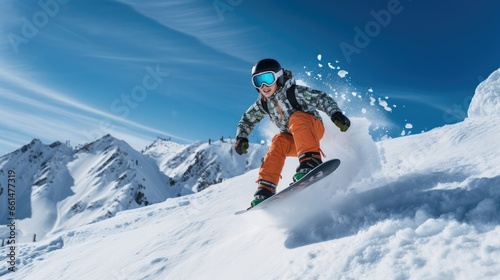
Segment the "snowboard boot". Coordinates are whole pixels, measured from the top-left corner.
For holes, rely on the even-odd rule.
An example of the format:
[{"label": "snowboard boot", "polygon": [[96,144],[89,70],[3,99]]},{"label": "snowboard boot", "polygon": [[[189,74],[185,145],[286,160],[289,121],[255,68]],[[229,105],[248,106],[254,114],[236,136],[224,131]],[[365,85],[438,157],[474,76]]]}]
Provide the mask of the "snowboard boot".
[{"label": "snowboard boot", "polygon": [[276,193],[276,185],[270,182],[264,180],[260,180],[258,189],[254,195],[254,200],[251,201],[251,206],[250,208],[255,206],[270,197]]},{"label": "snowboard boot", "polygon": [[322,163],[321,156],[322,155],[318,152],[309,152],[303,154],[299,156],[299,160],[300,164],[296,169],[296,173],[293,177],[293,182],[295,182],[299,180],[303,177],[313,169],[318,166]]}]

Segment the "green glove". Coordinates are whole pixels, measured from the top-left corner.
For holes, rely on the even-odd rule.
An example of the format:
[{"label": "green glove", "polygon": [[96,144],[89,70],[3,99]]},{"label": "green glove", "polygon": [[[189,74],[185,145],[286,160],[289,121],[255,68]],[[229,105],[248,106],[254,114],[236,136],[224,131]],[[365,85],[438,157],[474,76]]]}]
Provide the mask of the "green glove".
[{"label": "green glove", "polygon": [[350,126],[350,120],[344,115],[340,112],[337,112],[333,114],[331,118],[332,122],[343,132],[347,131]]},{"label": "green glove", "polygon": [[249,146],[249,143],[247,138],[243,137],[237,137],[235,142],[234,147],[235,150],[238,155],[247,154]]}]

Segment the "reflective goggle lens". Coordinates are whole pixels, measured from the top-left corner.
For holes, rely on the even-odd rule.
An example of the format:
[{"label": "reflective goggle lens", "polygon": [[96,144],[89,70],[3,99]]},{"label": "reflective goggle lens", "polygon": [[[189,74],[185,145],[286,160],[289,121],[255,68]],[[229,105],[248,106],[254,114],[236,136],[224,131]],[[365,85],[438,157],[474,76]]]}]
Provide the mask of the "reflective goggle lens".
[{"label": "reflective goggle lens", "polygon": [[271,71],[269,71],[257,74],[253,76],[252,77],[252,82],[255,88],[260,88],[265,84],[268,86],[272,86],[283,73],[282,69],[277,73],[275,73]]}]

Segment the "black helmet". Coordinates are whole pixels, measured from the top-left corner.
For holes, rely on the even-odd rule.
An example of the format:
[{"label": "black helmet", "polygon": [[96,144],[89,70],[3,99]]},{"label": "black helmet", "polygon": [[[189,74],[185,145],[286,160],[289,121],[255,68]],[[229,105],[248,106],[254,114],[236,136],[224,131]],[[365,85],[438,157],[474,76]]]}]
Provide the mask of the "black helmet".
[{"label": "black helmet", "polygon": [[266,58],[268,59],[263,59],[259,61],[252,67],[252,71],[251,75],[252,75],[267,71],[272,71],[276,73],[280,71],[282,68],[278,61],[275,60],[270,58]]}]

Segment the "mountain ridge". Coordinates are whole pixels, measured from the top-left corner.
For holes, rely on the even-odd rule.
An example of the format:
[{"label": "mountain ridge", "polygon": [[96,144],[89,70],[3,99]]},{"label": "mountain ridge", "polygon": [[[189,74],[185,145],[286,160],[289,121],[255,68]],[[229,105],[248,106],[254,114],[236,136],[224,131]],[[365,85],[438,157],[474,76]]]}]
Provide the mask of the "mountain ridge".
[{"label": "mountain ridge", "polygon": [[[191,144],[181,144],[165,139],[158,138],[142,152],[137,151],[124,141],[107,134],[100,138],[86,144],[73,147],[58,141],[47,145],[36,138],[17,150],[0,157],[0,181],[6,182],[6,170],[16,170],[16,216],[22,229],[19,236],[21,240],[31,240],[34,235],[39,240],[62,231],[114,217],[118,212],[165,201],[167,198],[187,195],[258,167],[267,149],[265,145],[251,144],[253,150],[249,155],[233,157],[231,142],[214,141],[210,144],[199,142]],[[0,184],[0,199],[7,201],[6,188]],[[6,208],[0,212],[1,221],[7,221]],[[7,236],[8,231],[0,226],[0,238]]]}]

